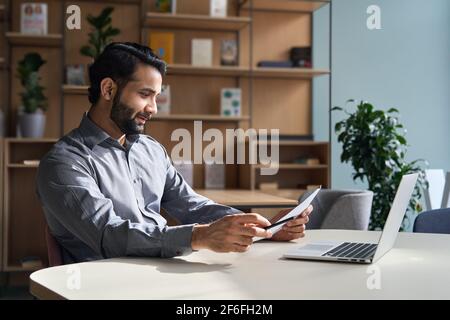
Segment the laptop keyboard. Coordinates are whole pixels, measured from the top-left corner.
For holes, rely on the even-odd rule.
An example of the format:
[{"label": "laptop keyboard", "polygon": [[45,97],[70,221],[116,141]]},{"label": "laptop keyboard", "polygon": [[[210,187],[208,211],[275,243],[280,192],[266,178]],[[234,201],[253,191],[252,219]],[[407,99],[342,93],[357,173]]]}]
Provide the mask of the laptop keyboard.
[{"label": "laptop keyboard", "polygon": [[362,243],[356,243],[346,242],[342,244],[323,254],[322,256],[335,257],[341,258],[366,259],[372,258],[374,254],[378,244]]}]

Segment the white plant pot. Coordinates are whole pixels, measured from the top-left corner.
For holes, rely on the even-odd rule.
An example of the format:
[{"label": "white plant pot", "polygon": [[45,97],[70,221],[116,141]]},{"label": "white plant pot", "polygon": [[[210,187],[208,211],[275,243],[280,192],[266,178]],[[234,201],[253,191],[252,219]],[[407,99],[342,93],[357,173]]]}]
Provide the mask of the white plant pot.
[{"label": "white plant pot", "polygon": [[35,138],[39,138],[43,137],[45,129],[46,115],[40,110],[34,113],[19,113],[19,125],[22,138],[23,137]]}]

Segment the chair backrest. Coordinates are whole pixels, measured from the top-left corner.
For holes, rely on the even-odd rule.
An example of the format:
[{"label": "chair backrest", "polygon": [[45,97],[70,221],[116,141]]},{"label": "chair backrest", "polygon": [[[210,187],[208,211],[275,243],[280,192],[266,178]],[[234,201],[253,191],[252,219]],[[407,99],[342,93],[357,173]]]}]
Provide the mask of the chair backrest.
[{"label": "chair backrest", "polygon": [[427,210],[431,210],[440,209],[443,198],[445,182],[445,175],[444,170],[440,169],[426,169],[425,172],[425,176],[428,183],[428,189],[426,189],[424,193],[425,197],[425,202]]},{"label": "chair backrest", "polygon": [[[369,222],[373,197],[373,192],[362,190],[340,190],[322,189],[312,203],[314,210],[307,227],[309,229],[336,229],[359,230],[367,230]],[[311,192],[307,192],[300,199],[302,202]]]},{"label": "chair backrest", "polygon": [[437,233],[450,234],[450,208],[445,208],[443,209],[433,210],[420,213],[415,220],[413,230],[413,232],[424,233]]},{"label": "chair backrest", "polygon": [[45,228],[45,233],[47,248],[49,264],[50,267],[56,266],[63,265],[62,251],[60,246],[56,240],[51,233],[49,228],[47,224]]}]

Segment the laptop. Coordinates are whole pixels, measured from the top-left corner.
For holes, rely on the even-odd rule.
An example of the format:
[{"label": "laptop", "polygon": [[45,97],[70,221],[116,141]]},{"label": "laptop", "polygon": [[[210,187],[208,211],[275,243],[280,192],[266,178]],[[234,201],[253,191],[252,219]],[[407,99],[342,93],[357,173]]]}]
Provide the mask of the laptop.
[{"label": "laptop", "polygon": [[418,178],[418,174],[403,175],[381,235],[377,243],[360,243],[348,241],[315,241],[296,248],[283,255],[284,258],[292,259],[315,260],[319,260],[340,262],[361,263],[367,264],[374,263],[390,250],[394,244],[400,227]]}]

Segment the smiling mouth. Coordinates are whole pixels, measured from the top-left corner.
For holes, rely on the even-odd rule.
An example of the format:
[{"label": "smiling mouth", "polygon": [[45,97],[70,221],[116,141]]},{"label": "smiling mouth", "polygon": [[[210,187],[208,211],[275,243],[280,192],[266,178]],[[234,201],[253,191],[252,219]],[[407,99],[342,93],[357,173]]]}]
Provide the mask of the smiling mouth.
[{"label": "smiling mouth", "polygon": [[146,121],[150,120],[151,117],[149,116],[147,117],[142,115],[138,115],[136,118],[140,121],[138,122],[142,122],[144,125]]}]

